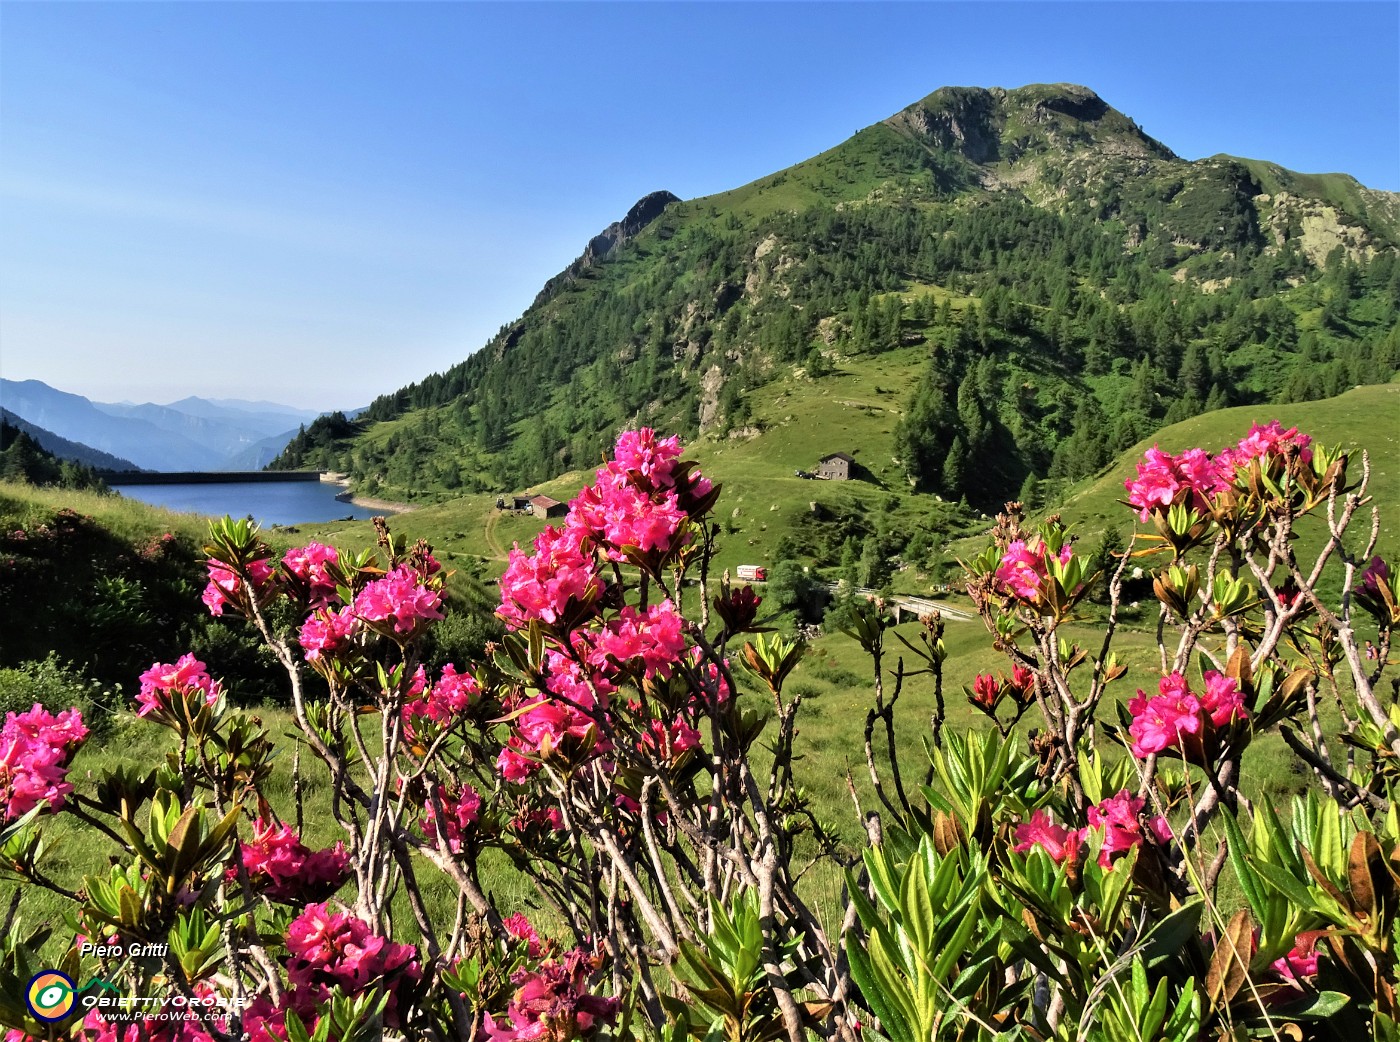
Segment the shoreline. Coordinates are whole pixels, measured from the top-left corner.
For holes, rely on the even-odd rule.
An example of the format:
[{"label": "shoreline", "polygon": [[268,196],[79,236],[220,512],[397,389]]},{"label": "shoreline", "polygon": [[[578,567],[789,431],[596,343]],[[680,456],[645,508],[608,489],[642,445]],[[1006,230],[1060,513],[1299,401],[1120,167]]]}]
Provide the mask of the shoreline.
[{"label": "shoreline", "polygon": [[413,505],[389,501],[376,498],[356,495],[337,495],[337,500],[366,509],[381,511],[387,514],[400,514],[410,512],[414,509]]},{"label": "shoreline", "polygon": [[336,493],[334,498],[338,501],[365,509],[381,511],[387,514],[399,514],[408,512],[414,509],[413,505],[350,493],[348,479],[345,475],[334,472],[325,472],[319,479],[324,483],[339,485],[342,491]]}]

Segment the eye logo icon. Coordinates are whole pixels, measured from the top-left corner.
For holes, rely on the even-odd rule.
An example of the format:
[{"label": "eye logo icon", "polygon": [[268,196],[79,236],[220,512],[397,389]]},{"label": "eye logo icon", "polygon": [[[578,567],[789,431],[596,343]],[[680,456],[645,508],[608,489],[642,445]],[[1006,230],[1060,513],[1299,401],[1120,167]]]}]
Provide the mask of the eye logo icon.
[{"label": "eye logo icon", "polygon": [[26,994],[26,1001],[31,1013],[41,1021],[54,1022],[64,1019],[73,1009],[76,999],[76,989],[73,982],[67,975],[55,970],[45,970],[36,975],[30,982]]}]

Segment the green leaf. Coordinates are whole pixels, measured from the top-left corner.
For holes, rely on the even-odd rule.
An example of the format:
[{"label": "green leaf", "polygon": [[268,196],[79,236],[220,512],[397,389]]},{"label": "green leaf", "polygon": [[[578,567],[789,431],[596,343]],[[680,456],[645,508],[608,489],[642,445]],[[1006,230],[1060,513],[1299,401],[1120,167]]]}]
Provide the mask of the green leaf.
[{"label": "green leaf", "polygon": [[1155,923],[1145,936],[1142,957],[1147,967],[1153,967],[1167,959],[1180,954],[1188,941],[1196,936],[1200,919],[1204,908],[1203,899],[1196,898]]},{"label": "green leaf", "polygon": [[1351,1001],[1348,995],[1333,991],[1322,991],[1313,996],[1306,1005],[1286,1007],[1288,1015],[1301,1019],[1316,1020],[1328,1019],[1338,1013]]}]

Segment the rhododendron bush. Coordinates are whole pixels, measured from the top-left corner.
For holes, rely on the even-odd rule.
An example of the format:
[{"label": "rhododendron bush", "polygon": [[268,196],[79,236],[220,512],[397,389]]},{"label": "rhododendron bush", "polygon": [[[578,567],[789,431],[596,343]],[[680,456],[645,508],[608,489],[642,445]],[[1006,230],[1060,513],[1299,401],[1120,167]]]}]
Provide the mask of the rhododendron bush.
[{"label": "rhododendron bush", "polygon": [[[860,844],[821,819],[806,798],[794,746],[804,698],[787,684],[804,648],[763,628],[760,595],[710,572],[718,491],[670,438],[629,430],[562,521],[510,553],[499,591],[506,636],[479,660],[426,668],[423,642],[445,613],[447,575],[425,542],[409,545],[379,521],[377,549],[355,553],[315,542],[276,555],[250,524],[226,519],[211,529],[205,607],[254,628],[285,671],[295,720],[296,783],[290,796],[269,783],[279,744],[192,654],[143,672],[132,714],[170,734],[166,762],[76,780],[87,730],[75,712],[10,714],[1,730],[6,801],[0,872],[70,899],[71,939],[11,932],[0,945],[0,1018],[12,1039],[583,1039],[604,1037],[778,1039],[1397,1037],[1395,953],[1400,942],[1400,814],[1393,801],[1400,723],[1394,690],[1382,688],[1400,596],[1365,500],[1366,466],[1273,423],[1219,453],[1149,451],[1125,485],[1125,506],[1144,528],[1102,577],[1057,518],[1032,526],[1012,504],[969,569],[967,589],[1005,663],[962,689],[991,724],[963,733],[947,724],[942,618],[926,617],[912,634],[893,629],[878,603],[852,609],[848,631],[873,657],[872,707],[851,740],[864,777],[848,779]],[[1315,791],[1283,812],[1248,797],[1255,738],[1275,729],[1315,775]],[[1124,577],[1135,567],[1150,577],[1159,607],[1157,661],[1130,669],[1113,654]],[[68,889],[47,868],[47,821],[67,814],[111,850],[109,867]],[[25,1004],[28,982],[44,968],[64,972],[80,987],[73,1014],[50,1025]],[[301,784],[325,785],[337,838],[313,844],[302,828]],[[893,709],[906,689],[932,694],[931,732],[901,741]],[[100,992],[209,1010],[184,1021],[85,998]],[[499,904],[486,880],[505,863],[528,880],[529,908]],[[1106,581],[1111,596],[1091,647],[1082,637],[1089,590]],[[840,902],[818,905],[806,876],[816,868],[845,878]]]}]

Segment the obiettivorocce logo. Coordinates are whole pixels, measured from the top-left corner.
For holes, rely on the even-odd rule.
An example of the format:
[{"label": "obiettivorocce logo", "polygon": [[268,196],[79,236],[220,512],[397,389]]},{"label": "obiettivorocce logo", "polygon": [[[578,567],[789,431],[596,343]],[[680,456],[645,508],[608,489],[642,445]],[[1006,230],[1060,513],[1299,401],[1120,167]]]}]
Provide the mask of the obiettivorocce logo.
[{"label": "obiettivorocce logo", "polygon": [[47,969],[32,977],[26,992],[26,1003],[31,1013],[40,1021],[55,1022],[64,1019],[73,1011],[77,998],[75,985],[67,975],[59,971]]}]

